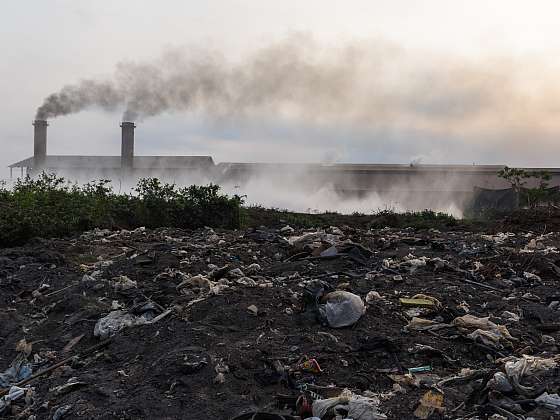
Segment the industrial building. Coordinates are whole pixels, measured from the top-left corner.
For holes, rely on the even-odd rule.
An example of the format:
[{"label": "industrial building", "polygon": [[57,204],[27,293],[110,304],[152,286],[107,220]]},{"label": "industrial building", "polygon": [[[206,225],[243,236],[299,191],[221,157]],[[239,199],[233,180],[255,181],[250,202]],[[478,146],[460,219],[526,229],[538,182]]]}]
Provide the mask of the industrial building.
[{"label": "industrial building", "polygon": [[[415,208],[427,208],[444,207],[451,202],[460,206],[472,199],[477,190],[505,190],[511,186],[496,175],[503,166],[497,165],[421,165],[369,164],[326,164],[242,163],[224,162],[215,164],[211,156],[137,156],[134,152],[134,136],[136,125],[132,122],[121,122],[121,156],[78,156],[48,155],[47,150],[47,120],[35,120],[34,125],[34,156],[10,165],[10,172],[19,171],[22,176],[28,174],[32,175],[44,170],[83,180],[102,179],[120,180],[133,180],[143,177],[157,176],[171,182],[214,183],[221,185],[234,185],[242,187],[256,177],[270,185],[271,190],[280,183],[291,182],[298,187],[314,191],[327,186],[342,196],[362,197],[372,193],[400,198],[405,196],[415,202]],[[552,176],[550,186],[560,186],[560,168],[545,168]]]},{"label": "industrial building", "polygon": [[121,156],[87,156],[47,155],[47,132],[48,122],[44,120],[35,120],[33,124],[34,128],[34,155],[28,158],[10,165],[10,174],[12,178],[14,170],[19,170],[21,175],[28,174],[32,175],[42,171],[72,173],[77,178],[84,178],[90,176],[102,175],[110,179],[115,179],[125,177],[135,177],[148,176],[151,171],[157,170],[170,176],[183,171],[207,171],[215,166],[211,156],[134,156],[134,131],[136,127],[133,122],[121,122]]}]

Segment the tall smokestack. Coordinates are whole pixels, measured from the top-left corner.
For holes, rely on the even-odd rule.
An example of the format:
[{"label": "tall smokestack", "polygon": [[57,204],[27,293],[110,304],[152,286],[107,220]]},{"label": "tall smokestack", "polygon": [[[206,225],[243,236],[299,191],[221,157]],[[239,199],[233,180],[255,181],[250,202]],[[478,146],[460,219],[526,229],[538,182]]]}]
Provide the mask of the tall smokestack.
[{"label": "tall smokestack", "polygon": [[126,171],[133,169],[134,147],[134,132],[135,126],[134,122],[123,122],[121,123],[122,133],[121,156],[121,170]]},{"label": "tall smokestack", "polygon": [[47,128],[48,124],[46,120],[40,120],[38,119],[33,122],[34,130],[34,169],[40,169],[44,167],[46,159],[47,149]]}]

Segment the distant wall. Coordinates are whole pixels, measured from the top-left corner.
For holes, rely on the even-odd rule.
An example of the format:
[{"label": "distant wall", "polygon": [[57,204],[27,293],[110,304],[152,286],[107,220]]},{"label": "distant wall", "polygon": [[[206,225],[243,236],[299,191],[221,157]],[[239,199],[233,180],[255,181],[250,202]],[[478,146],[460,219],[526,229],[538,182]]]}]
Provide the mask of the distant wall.
[{"label": "distant wall", "polygon": [[[502,166],[467,166],[423,165],[419,166],[339,164],[331,165],[308,164],[222,163],[215,165],[211,159],[199,161],[205,164],[196,167],[170,168],[164,164],[179,164],[169,158],[154,160],[154,157],[134,157],[138,165],[124,173],[117,167],[103,169],[88,167],[95,160],[87,159],[76,163],[88,164],[64,169],[50,168],[56,172],[70,179],[85,182],[97,179],[110,179],[118,191],[127,192],[136,184],[137,179],[145,177],[157,177],[166,182],[184,185],[214,183],[224,187],[227,192],[248,196],[265,205],[278,202],[287,208],[294,208],[311,197],[309,206],[315,205],[324,209],[339,209],[338,201],[346,201],[346,209],[369,202],[380,208],[386,207],[404,210],[433,209],[464,209],[472,202],[475,188],[501,190],[510,187],[509,183],[496,175]],[[550,186],[560,186],[560,169],[549,169],[552,176]],[[71,162],[73,158],[60,157],[51,161],[55,164]],[[119,157],[102,157],[107,166],[117,166],[112,162]]]}]

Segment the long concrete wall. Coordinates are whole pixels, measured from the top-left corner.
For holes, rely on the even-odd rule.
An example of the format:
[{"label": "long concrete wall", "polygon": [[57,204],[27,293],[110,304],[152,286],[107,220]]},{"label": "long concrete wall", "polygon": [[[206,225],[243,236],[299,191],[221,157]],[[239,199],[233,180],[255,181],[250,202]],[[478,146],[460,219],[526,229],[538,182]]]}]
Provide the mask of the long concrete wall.
[{"label": "long concrete wall", "polygon": [[[300,178],[300,182],[315,185],[329,183],[343,190],[414,191],[471,192],[474,187],[493,189],[502,189],[511,186],[508,182],[498,177],[498,173],[502,166],[423,165],[419,166],[397,165],[371,165],[349,164],[320,165],[241,163],[221,163],[215,166],[216,178],[222,182],[247,182],[255,177],[268,177],[272,179],[284,179],[291,176]],[[547,171],[552,175],[551,186],[560,185],[560,169],[550,168]]]}]

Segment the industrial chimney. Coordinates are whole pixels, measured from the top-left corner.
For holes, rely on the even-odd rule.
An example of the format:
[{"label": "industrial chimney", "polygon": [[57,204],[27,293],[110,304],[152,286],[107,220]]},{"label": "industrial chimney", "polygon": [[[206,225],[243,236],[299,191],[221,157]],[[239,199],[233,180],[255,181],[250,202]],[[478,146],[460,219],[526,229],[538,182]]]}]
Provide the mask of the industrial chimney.
[{"label": "industrial chimney", "polygon": [[121,169],[124,171],[128,171],[132,170],[133,166],[134,152],[134,132],[135,126],[134,122],[123,122],[121,123],[122,133],[121,156]]},{"label": "industrial chimney", "polygon": [[47,128],[48,124],[46,120],[36,120],[33,122],[34,130],[34,165],[33,163],[34,170],[37,170],[43,168],[45,164],[47,151]]}]

